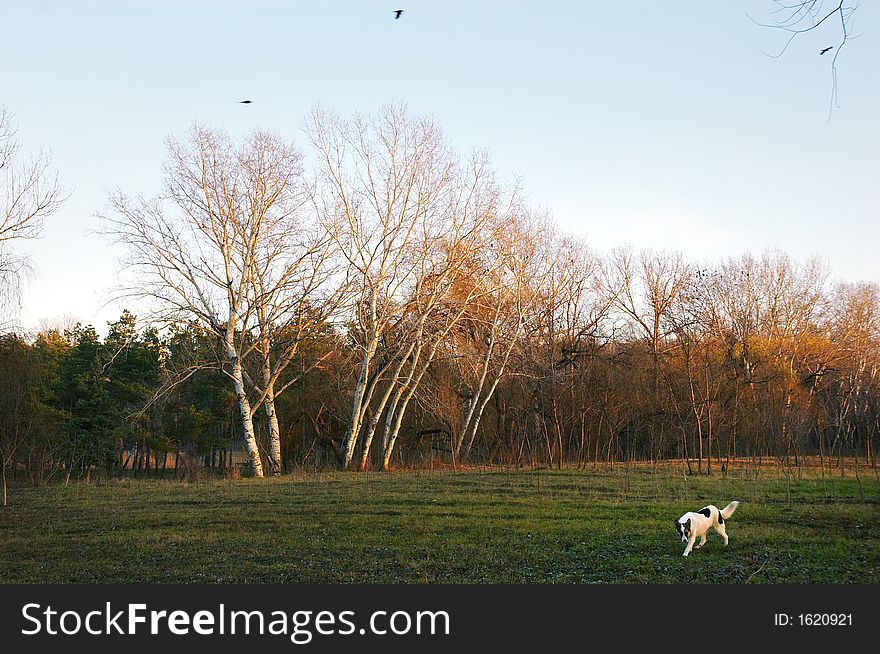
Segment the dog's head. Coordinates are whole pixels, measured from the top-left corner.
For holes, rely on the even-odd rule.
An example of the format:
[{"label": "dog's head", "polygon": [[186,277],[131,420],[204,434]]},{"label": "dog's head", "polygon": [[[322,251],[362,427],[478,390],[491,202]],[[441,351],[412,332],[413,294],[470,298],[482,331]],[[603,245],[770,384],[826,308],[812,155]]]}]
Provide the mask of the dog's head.
[{"label": "dog's head", "polygon": [[681,538],[682,542],[686,543],[689,540],[691,531],[691,520],[689,519],[684,522],[681,522],[678,520],[675,521],[676,527],[678,531]]}]

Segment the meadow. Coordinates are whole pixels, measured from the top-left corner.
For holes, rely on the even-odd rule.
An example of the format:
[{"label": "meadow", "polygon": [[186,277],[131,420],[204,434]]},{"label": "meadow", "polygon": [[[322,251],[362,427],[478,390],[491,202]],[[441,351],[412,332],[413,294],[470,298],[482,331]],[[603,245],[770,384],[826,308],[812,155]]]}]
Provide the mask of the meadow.
[{"label": "meadow", "polygon": [[[194,484],[160,479],[123,479],[36,487],[17,484],[11,488],[10,506],[0,510],[0,581],[7,583],[779,583],[880,583],[880,484],[872,472],[821,477],[816,470],[786,476],[779,468],[732,467],[728,475],[689,476],[679,466],[617,465],[612,469],[417,471],[386,473],[301,472],[272,479],[207,479]],[[706,546],[685,559],[673,522],[681,514],[712,502],[721,507],[734,498],[743,502],[728,524],[729,547],[713,532]]]}]

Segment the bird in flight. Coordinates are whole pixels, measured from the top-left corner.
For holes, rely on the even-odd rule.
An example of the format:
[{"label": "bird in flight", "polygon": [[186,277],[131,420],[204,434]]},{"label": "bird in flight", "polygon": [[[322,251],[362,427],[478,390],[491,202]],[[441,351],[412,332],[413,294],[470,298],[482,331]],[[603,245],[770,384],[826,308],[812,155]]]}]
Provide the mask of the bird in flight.
[{"label": "bird in flight", "polygon": [[819,54],[821,55],[825,55],[824,54],[834,48],[832,47],[834,46],[829,46],[831,47],[827,47],[821,50]]},{"label": "bird in flight", "polygon": [[395,20],[399,19],[402,13],[404,13],[404,10],[400,9],[394,11],[395,15]]},{"label": "bird in flight", "polygon": [[241,104],[250,104],[253,102],[250,100],[244,100],[239,102]]}]

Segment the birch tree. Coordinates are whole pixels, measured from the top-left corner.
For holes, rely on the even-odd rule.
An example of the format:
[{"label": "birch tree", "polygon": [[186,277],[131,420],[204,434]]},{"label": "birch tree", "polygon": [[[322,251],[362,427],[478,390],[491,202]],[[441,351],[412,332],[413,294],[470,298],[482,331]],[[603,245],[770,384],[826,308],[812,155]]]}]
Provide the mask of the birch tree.
[{"label": "birch tree", "polygon": [[456,347],[461,355],[459,371],[465,404],[453,449],[454,461],[462,461],[467,457],[475,440],[485,409],[508,370],[508,365],[516,347],[534,331],[534,324],[528,330],[526,324],[537,285],[536,280],[542,273],[540,266],[536,266],[539,253],[537,233],[544,227],[535,216],[524,213],[516,217],[511,216],[492,248],[485,275],[480,282],[485,287],[463,321]]},{"label": "birch tree", "polygon": [[[460,322],[475,303],[482,301],[486,286],[472,281],[489,277],[496,262],[487,257],[500,239],[510,220],[515,220],[522,210],[517,188],[507,189],[498,183],[485,158],[482,154],[472,159],[468,167],[457,176],[454,190],[441,229],[432,249],[424,259],[411,309],[418,328],[411,331],[411,342],[404,359],[401,372],[388,382],[393,394],[385,409],[381,456],[382,469],[388,470],[403,420],[411,401],[428,371]],[[362,468],[369,453],[365,447]]]},{"label": "birch tree", "polygon": [[[377,356],[388,344],[386,338],[395,326],[404,328],[400,321],[406,313],[405,304],[432,243],[438,234],[453,185],[454,159],[439,127],[428,119],[409,119],[403,106],[390,105],[377,117],[348,121],[319,110],[313,111],[307,132],[319,160],[320,200],[327,226],[349,267],[353,289],[353,319],[348,336],[360,357],[348,427],[341,443],[341,467],[350,467],[373,395],[386,373],[398,374],[401,356]],[[399,346],[409,348],[410,339],[402,339]]]},{"label": "birch tree", "polygon": [[339,274],[335,242],[320,226],[304,218],[298,225],[282,224],[266,229],[272,235],[261,244],[255,262],[253,279],[256,326],[255,344],[259,357],[259,373],[254,373],[256,397],[255,406],[264,405],[269,427],[269,464],[272,475],[280,474],[282,466],[281,435],[275,403],[278,397],[329,356],[329,352],[312,358],[301,366],[294,375],[283,376],[300,353],[302,343],[323,332],[345,298],[347,289],[346,273]]},{"label": "birch tree", "polygon": [[[245,369],[245,361],[260,343],[252,331],[262,315],[264,325],[268,325],[269,311],[256,300],[266,301],[290,279],[282,273],[280,280],[269,281],[276,266],[286,270],[271,254],[283,231],[297,228],[293,217],[302,203],[301,156],[293,146],[268,133],[256,133],[237,144],[219,132],[195,126],[186,141],[169,140],[163,194],[151,200],[115,192],[110,196],[109,228],[128,249],[127,265],[136,276],[137,286],[128,292],[151,301],[154,318],[168,324],[197,324],[215,337],[224,355],[223,372],[229,379],[236,395],[246,451],[255,476],[263,477],[263,464],[254,429],[251,393],[255,385]],[[264,388],[258,403],[266,399]]]}]

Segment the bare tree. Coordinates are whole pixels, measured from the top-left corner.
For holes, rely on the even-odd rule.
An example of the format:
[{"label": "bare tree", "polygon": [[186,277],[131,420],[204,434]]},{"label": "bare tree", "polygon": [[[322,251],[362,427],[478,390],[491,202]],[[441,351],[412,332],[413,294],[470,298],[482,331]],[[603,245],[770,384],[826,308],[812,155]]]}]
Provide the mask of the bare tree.
[{"label": "bare tree", "polygon": [[[126,264],[136,275],[136,286],[128,290],[131,295],[151,300],[154,318],[168,324],[196,323],[216,337],[224,355],[223,372],[229,377],[236,394],[246,449],[255,475],[263,477],[263,466],[253,424],[254,405],[249,394],[257,386],[247,373],[244,362],[263,342],[253,334],[254,325],[262,325],[266,335],[274,319],[291,307],[270,305],[269,300],[280,298],[301,282],[300,269],[290,262],[282,237],[297,232],[296,214],[303,203],[300,154],[289,144],[268,133],[255,133],[238,146],[221,133],[195,126],[187,142],[170,141],[164,193],[158,199],[131,198],[119,191],[110,196],[110,230],[130,251]],[[272,384],[260,389],[257,406],[266,399]],[[277,379],[278,365],[269,370],[268,380]]]},{"label": "bare tree", "polygon": [[[880,383],[880,351],[877,337],[880,332],[880,287],[875,283],[840,284],[834,289],[832,309],[828,317],[828,334],[835,347],[835,358],[828,363],[822,361],[812,367],[815,372],[811,378],[814,386],[818,387],[820,380],[825,382],[825,401],[832,423],[834,441],[841,445],[845,442],[854,448],[857,436],[861,436],[866,452],[866,464],[872,465],[877,475],[877,465],[874,444],[880,429],[880,413],[877,401],[877,390]],[[858,455],[853,460],[858,467]]]},{"label": "bare tree", "polygon": [[584,456],[587,443],[587,415],[591,410],[590,394],[576,388],[579,382],[586,385],[590,383],[589,375],[593,359],[604,345],[603,324],[612,301],[611,297],[601,289],[599,275],[599,259],[581,241],[559,234],[551,228],[538,235],[540,252],[535,264],[539,269],[535,276],[537,282],[527,323],[533,325],[529,339],[523,343],[523,367],[528,368],[520,373],[526,385],[530,379],[531,392],[542,429],[549,463],[555,458],[560,469],[564,462],[565,440],[579,443],[579,456]]},{"label": "bare tree", "polygon": [[[802,384],[802,379],[821,372],[827,362],[814,355],[812,344],[817,342],[825,298],[826,267],[820,259],[812,259],[802,264],[793,263],[786,254],[776,251],[766,251],[759,258],[749,255],[726,260],[706,281],[701,311],[703,327],[702,339],[713,339],[721,350],[720,355],[731,379],[733,400],[732,426],[734,438],[748,427],[763,422],[752,443],[759,452],[773,446],[786,460],[790,452],[797,452],[799,434],[793,433],[792,425],[799,394],[815,392],[815,387]],[[812,373],[805,370],[805,365],[816,365]]]},{"label": "bare tree", "polygon": [[636,262],[633,252],[625,247],[613,251],[608,263],[606,278],[606,292],[614,299],[613,306],[630,320],[633,328],[649,346],[653,369],[653,385],[656,390],[660,385],[660,361],[667,337],[675,331],[670,320],[673,310],[690,278],[690,268],[679,252],[657,252],[646,250],[640,252]]},{"label": "bare tree", "polygon": [[13,240],[36,238],[41,233],[44,219],[59,210],[66,196],[51,165],[51,157],[42,151],[29,161],[23,163],[17,159],[22,145],[17,138],[11,115],[4,107],[0,108],[0,206],[0,309],[5,310],[16,305],[19,298],[21,278],[27,271],[27,260],[22,256],[15,253],[11,246]]},{"label": "bare tree", "polygon": [[275,404],[278,397],[322,362],[331,352],[313,357],[298,368],[296,374],[280,380],[300,353],[304,342],[322,333],[346,296],[347,286],[346,273],[338,274],[339,261],[334,240],[318,225],[303,216],[295,226],[285,217],[275,225],[266,225],[267,236],[259,245],[253,276],[256,329],[255,341],[260,370],[251,377],[256,380],[254,410],[262,403],[267,415],[269,427],[269,464],[272,475],[280,474],[282,466],[281,435]]},{"label": "bare tree", "polygon": [[751,19],[760,26],[779,30],[789,35],[783,46],[776,54],[768,55],[774,58],[781,57],[797,37],[810,32],[815,32],[825,27],[834,27],[834,45],[823,47],[818,54],[824,55],[833,49],[830,64],[832,79],[832,87],[830,99],[829,116],[834,107],[839,107],[838,94],[837,61],[841,50],[852,37],[851,32],[853,17],[859,6],[857,1],[854,6],[845,5],[845,0],[833,0],[829,4],[824,0],[773,0],[776,7],[771,13],[774,22],[762,22]]},{"label": "bare tree", "polygon": [[606,292],[613,300],[613,306],[624,319],[633,338],[640,340],[647,345],[651,363],[650,399],[646,414],[649,418],[651,450],[655,451],[658,445],[662,446],[664,434],[662,420],[654,420],[664,412],[661,367],[664,355],[670,351],[669,340],[676,330],[674,318],[676,308],[691,277],[691,269],[679,252],[670,252],[643,250],[636,256],[629,248],[619,248],[613,251],[608,261],[605,279]]},{"label": "bare tree", "polygon": [[[497,263],[490,258],[496,254],[494,248],[511,220],[516,220],[522,210],[516,189],[508,191],[498,185],[485,157],[481,155],[472,159],[464,173],[456,176],[455,190],[445,212],[445,219],[420,272],[412,307],[417,329],[411,331],[411,343],[400,372],[390,383],[395,387],[393,396],[387,406],[381,456],[383,470],[388,469],[404,416],[422,380],[463,318],[472,307],[484,299],[487,289],[483,283],[473,284],[475,279],[487,281]],[[365,448],[364,463],[368,453]]]},{"label": "bare tree", "polygon": [[485,277],[479,281],[486,286],[462,321],[455,347],[460,354],[459,365],[460,382],[465,403],[453,450],[454,461],[464,461],[471,452],[485,409],[508,372],[508,366],[516,348],[532,337],[537,330],[537,325],[527,325],[540,281],[547,272],[541,264],[540,235],[547,225],[536,216],[523,212],[508,219],[505,229],[501,230],[492,250]]},{"label": "bare tree", "polygon": [[[384,375],[390,371],[397,373],[401,357],[386,356],[377,360],[377,356],[388,344],[386,337],[406,313],[406,300],[413,285],[418,283],[418,273],[438,234],[452,187],[454,159],[439,127],[427,119],[409,119],[404,107],[391,105],[375,118],[346,121],[316,109],[312,114],[308,132],[320,162],[321,202],[329,229],[349,266],[354,290],[353,305],[354,320],[348,337],[361,356],[348,428],[340,448],[343,470],[350,466],[373,395]],[[410,339],[400,341],[403,348],[409,347]]]}]

